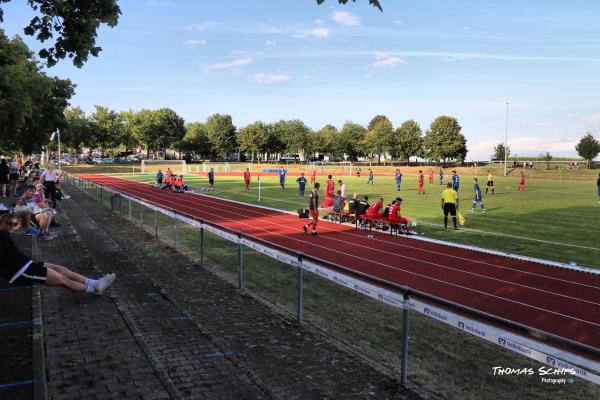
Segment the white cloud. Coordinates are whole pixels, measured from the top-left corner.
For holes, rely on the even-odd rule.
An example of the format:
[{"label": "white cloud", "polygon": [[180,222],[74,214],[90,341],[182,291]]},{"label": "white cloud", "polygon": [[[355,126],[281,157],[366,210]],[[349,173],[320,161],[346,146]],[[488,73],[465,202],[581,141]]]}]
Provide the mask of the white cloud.
[{"label": "white cloud", "polygon": [[324,24],[325,22],[324,20],[320,19],[316,19],[314,22],[315,24],[320,25]]},{"label": "white cloud", "polygon": [[175,6],[175,3],[169,1],[149,0],[146,2],[146,6],[151,7],[157,7],[166,8]]},{"label": "white cloud", "polygon": [[266,42],[265,40],[265,45],[268,46],[272,46],[276,44],[276,42],[272,40],[267,40]]},{"label": "white cloud", "polygon": [[188,25],[184,27],[185,30],[190,32],[195,31],[204,31],[214,26],[215,24],[214,22],[210,21],[204,21],[204,22],[193,24]]},{"label": "white cloud", "polygon": [[228,63],[217,63],[205,66],[204,68],[205,72],[209,72],[213,70],[235,69],[240,66],[247,65],[252,63],[252,59],[248,57],[243,58],[239,58],[232,61]]},{"label": "white cloud", "polygon": [[398,20],[394,20],[393,23],[394,24],[398,26],[403,25],[403,21]]},{"label": "white cloud", "polygon": [[373,52],[376,60],[370,65],[374,69],[389,68],[393,68],[399,65],[408,63],[406,61],[394,56],[391,56],[383,52]]},{"label": "white cloud", "polygon": [[186,44],[190,46],[202,45],[206,45],[207,44],[206,40],[200,40],[190,39],[186,41]]},{"label": "white cloud", "polygon": [[331,19],[336,22],[343,25],[350,26],[358,26],[361,24],[360,21],[360,17],[354,15],[348,12],[333,11],[335,12],[332,13]]},{"label": "white cloud", "polygon": [[291,76],[287,74],[275,74],[261,73],[257,73],[247,78],[251,81],[256,82],[260,84],[269,84],[278,83],[290,80]]},{"label": "white cloud", "polygon": [[598,113],[583,117],[582,120],[585,125],[589,127],[600,127],[600,112]]},{"label": "white cloud", "polygon": [[263,25],[260,30],[261,33],[266,33],[281,34],[285,32],[281,29],[273,26],[265,25]]},{"label": "white cloud", "polygon": [[300,39],[304,39],[308,37],[322,38],[326,38],[330,36],[330,29],[323,27],[319,27],[314,29],[302,31],[301,33],[295,34],[292,37]]}]

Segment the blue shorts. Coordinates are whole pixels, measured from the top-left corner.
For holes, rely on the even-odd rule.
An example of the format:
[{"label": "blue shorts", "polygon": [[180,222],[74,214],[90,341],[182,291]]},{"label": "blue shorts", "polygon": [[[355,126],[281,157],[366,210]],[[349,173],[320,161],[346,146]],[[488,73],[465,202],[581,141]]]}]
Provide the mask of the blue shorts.
[{"label": "blue shorts", "polygon": [[481,194],[478,195],[474,197],[474,202],[482,202],[482,198]]}]

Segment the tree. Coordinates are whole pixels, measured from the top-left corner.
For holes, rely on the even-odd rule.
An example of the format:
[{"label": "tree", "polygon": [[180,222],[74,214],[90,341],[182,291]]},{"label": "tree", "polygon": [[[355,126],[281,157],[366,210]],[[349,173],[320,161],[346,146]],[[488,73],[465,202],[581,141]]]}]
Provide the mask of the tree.
[{"label": "tree", "polygon": [[169,108],[161,108],[161,109],[154,111],[155,117],[155,122],[157,125],[157,130],[159,133],[156,138],[155,146],[156,150],[170,148],[174,148],[179,141],[185,136],[185,122],[183,118],[178,115],[175,111]]},{"label": "tree", "polygon": [[315,152],[319,152],[321,154],[331,154],[333,151],[333,144],[336,136],[338,132],[336,127],[331,124],[326,125],[313,135],[312,140],[312,148]]},{"label": "tree", "polygon": [[437,161],[442,159],[445,163],[449,159],[461,162],[465,160],[467,152],[466,139],[461,133],[461,127],[458,122],[454,117],[446,116],[440,116],[432,122],[429,129],[426,133],[423,142],[426,158]]},{"label": "tree", "polygon": [[254,162],[254,158],[255,154],[259,155],[262,153],[266,152],[271,136],[268,125],[261,121],[257,121],[241,129],[238,133],[236,138],[240,151],[251,153],[251,162]]},{"label": "tree", "polygon": [[[383,11],[381,6],[379,0],[369,0],[369,4],[370,4],[377,8],[381,11]],[[344,5],[347,4],[348,0],[338,0],[339,3]],[[325,0],[316,0],[319,5],[325,2]],[[356,2],[356,0],[351,0],[354,2]]]},{"label": "tree", "polygon": [[65,125],[61,132],[61,140],[65,147],[74,149],[76,153],[80,153],[82,147],[86,146],[88,147],[92,145],[92,130],[90,125],[91,123],[89,119],[80,107],[68,108],[64,113],[65,117]]},{"label": "tree", "polygon": [[580,156],[586,160],[586,167],[589,169],[593,159],[597,157],[600,152],[600,143],[591,133],[587,133],[586,135],[582,137],[578,144],[576,146],[576,150]]},{"label": "tree", "polygon": [[505,146],[503,143],[497,143],[499,144],[495,145],[494,150],[492,157],[493,160],[499,160],[503,161],[505,158],[505,148],[506,150],[506,157],[507,159],[510,154],[510,148]]},{"label": "tree", "polygon": [[214,151],[222,153],[233,152],[236,148],[236,128],[232,122],[232,117],[229,115],[214,114],[207,119],[206,126],[208,138]]},{"label": "tree", "polygon": [[403,122],[401,126],[395,130],[395,140],[392,148],[393,150],[391,153],[393,157],[399,157],[400,159],[410,161],[410,157],[413,156],[418,157],[423,156],[423,141],[421,128],[417,122],[413,120],[408,120]]},{"label": "tree", "polygon": [[[38,54],[40,58],[45,59],[48,66],[54,66],[58,60],[68,57],[72,59],[75,66],[80,67],[86,62],[89,55],[97,56],[102,49],[95,45],[98,29],[101,24],[106,24],[111,27],[116,26],[121,13],[116,0],[28,0],[27,2],[33,10],[42,14],[32,18],[28,26],[23,29],[26,35],[33,36],[42,43],[51,38],[56,38],[54,45],[41,49]],[[0,22],[3,22],[3,12],[0,8]],[[0,0],[0,3],[5,3],[11,0]]]},{"label": "tree", "polygon": [[58,128],[63,128],[65,124],[64,112],[74,92],[74,86],[70,81],[47,76],[42,70],[40,65],[20,38],[16,36],[10,41],[0,28],[0,147],[7,152],[21,151],[26,153],[30,153],[44,145],[48,144],[50,134]]},{"label": "tree", "polygon": [[117,147],[120,143],[123,127],[124,126],[122,117],[116,112],[105,107],[95,105],[95,111],[91,117],[91,140],[93,148],[99,148],[103,153],[109,149]]},{"label": "tree", "polygon": [[351,161],[356,161],[361,156],[365,154],[362,144],[364,143],[364,138],[366,134],[366,129],[362,125],[351,122],[346,122],[342,128],[340,135],[340,140],[339,142],[343,148],[344,154],[346,154]]},{"label": "tree", "polygon": [[367,153],[372,155],[376,154],[378,157],[378,165],[381,161],[381,156],[389,152],[391,152],[394,140],[393,133],[393,127],[391,121],[386,116],[380,115],[376,115],[369,123],[367,129],[367,133],[364,138],[364,147]]},{"label": "tree", "polygon": [[123,122],[123,125],[121,131],[121,136],[118,142],[125,147],[125,152],[135,149],[139,145],[137,130],[139,124],[137,112],[136,114],[133,110],[119,112],[119,115]]},{"label": "tree", "polygon": [[553,158],[548,151],[544,154],[540,154],[540,156],[538,157],[542,158],[542,160],[546,162],[546,169],[549,170],[550,168],[550,162],[551,162]]},{"label": "tree", "polygon": [[185,152],[191,152],[196,154],[207,155],[211,153],[211,149],[205,124],[194,122],[185,125],[185,134],[179,145],[180,149]]},{"label": "tree", "polygon": [[279,121],[274,124],[274,128],[275,134],[279,135],[285,151],[289,153],[300,154],[302,159],[313,150],[313,144],[311,141],[311,131],[301,120],[295,119],[294,120],[284,121]]}]

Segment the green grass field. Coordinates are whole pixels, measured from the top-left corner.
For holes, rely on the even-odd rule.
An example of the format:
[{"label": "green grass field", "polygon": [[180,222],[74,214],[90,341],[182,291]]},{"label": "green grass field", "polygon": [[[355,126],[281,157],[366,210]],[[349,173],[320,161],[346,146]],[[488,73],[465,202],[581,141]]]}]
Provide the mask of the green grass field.
[{"label": "green grass field", "polygon": [[[440,203],[441,186],[435,180],[433,185],[425,184],[426,195],[420,197],[416,192],[417,183],[415,177],[404,177],[400,193],[395,191],[395,185],[392,177],[376,177],[374,186],[366,185],[366,178],[341,177],[347,185],[349,194],[356,192],[369,195],[370,200],[382,196],[387,204],[398,195],[403,198],[402,215],[417,221],[417,231],[426,237],[567,263],[593,268],[600,268],[600,239],[594,234],[600,212],[595,181],[559,181],[528,179],[525,192],[516,192],[517,179],[495,177],[496,194],[483,196],[487,212],[483,214],[478,207],[474,214],[470,212],[473,195],[471,191],[473,177],[461,175],[461,201],[460,210],[467,220],[460,231],[444,231]],[[215,191],[207,194],[214,196],[291,211],[306,207],[307,201],[298,200],[296,177],[288,177],[286,190],[281,191],[277,177],[261,177],[261,202],[258,201],[258,186],[256,180],[252,182],[250,192],[245,192],[241,177],[216,177]],[[207,177],[188,175],[185,183],[198,190],[208,185]],[[117,174],[124,178],[152,183],[155,177],[148,175]],[[480,186],[484,187],[486,178],[479,175]]]}]

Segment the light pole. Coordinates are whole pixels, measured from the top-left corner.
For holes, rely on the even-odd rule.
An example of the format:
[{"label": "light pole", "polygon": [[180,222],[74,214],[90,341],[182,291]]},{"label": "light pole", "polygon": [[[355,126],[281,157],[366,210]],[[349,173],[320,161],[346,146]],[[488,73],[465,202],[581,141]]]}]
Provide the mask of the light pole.
[{"label": "light pole", "polygon": [[506,176],[507,174],[507,163],[508,145],[507,141],[508,133],[508,108],[509,104],[507,101],[506,106],[506,121],[505,130],[504,159],[504,174],[502,175]]}]

